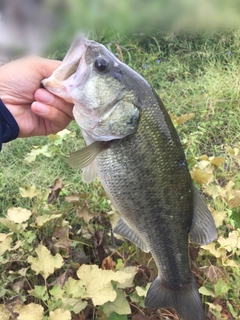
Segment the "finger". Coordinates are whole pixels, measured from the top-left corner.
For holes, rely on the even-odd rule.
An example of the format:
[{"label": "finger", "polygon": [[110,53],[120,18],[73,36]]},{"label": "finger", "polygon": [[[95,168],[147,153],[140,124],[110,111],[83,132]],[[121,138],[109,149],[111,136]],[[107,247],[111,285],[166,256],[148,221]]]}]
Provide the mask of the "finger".
[{"label": "finger", "polygon": [[35,100],[44,104],[50,105],[63,112],[67,115],[73,119],[72,110],[74,105],[65,101],[61,98],[56,96],[44,89],[40,88],[41,89],[37,89],[34,95]]},{"label": "finger", "polygon": [[42,76],[42,78],[46,78],[52,75],[53,71],[55,71],[61,64],[61,62],[60,61],[47,59],[41,57],[33,57],[33,59],[35,58],[36,60],[35,66],[38,70],[39,72]]},{"label": "finger", "polygon": [[47,128],[49,132],[46,132],[46,134],[55,133],[65,128],[69,124],[72,119],[70,116],[58,109],[52,106],[47,105],[37,101],[36,101],[32,103],[31,108],[33,113],[37,115],[51,124],[50,128]]}]

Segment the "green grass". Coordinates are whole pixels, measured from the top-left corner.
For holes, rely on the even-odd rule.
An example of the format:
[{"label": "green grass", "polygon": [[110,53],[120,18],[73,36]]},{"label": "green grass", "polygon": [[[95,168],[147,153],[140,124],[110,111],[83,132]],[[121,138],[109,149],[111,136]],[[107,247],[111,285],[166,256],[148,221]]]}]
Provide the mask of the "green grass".
[{"label": "green grass", "polygon": [[[136,34],[135,35],[109,32],[92,32],[92,38],[103,43],[127,64],[137,71],[150,83],[160,96],[169,112],[173,115],[179,116],[188,113],[194,113],[195,117],[177,128],[185,149],[190,168],[197,164],[201,155],[224,157],[227,161],[219,168],[211,167],[213,179],[209,186],[225,188],[229,181],[236,183],[231,192],[239,191],[240,143],[240,106],[239,102],[240,76],[239,64],[240,60],[240,30],[226,30],[215,34],[206,33],[192,34],[162,34],[158,32],[152,35]],[[62,227],[65,218],[72,227],[69,236],[72,242],[70,257],[65,259],[64,270],[76,269],[72,252],[85,252],[89,262],[97,264],[101,263],[101,258],[96,253],[96,246],[91,242],[96,239],[94,232],[103,232],[108,248],[107,253],[111,255],[111,246],[108,234],[109,226],[107,212],[111,210],[109,202],[98,180],[88,185],[81,182],[81,173],[69,167],[65,162],[67,155],[79,149],[83,143],[79,128],[75,123],[71,123],[68,129],[76,133],[76,137],[69,137],[62,141],[60,145],[46,137],[38,137],[16,140],[4,145],[0,157],[1,164],[0,173],[0,216],[5,217],[9,207],[21,207],[33,210],[34,217],[49,213],[61,213],[62,217],[58,222]],[[201,250],[197,260],[193,262],[199,285],[212,291],[214,296],[204,295],[204,302],[217,303],[227,315],[239,319],[239,271],[231,265],[232,261],[240,266],[239,254],[240,246],[236,245],[225,255],[219,257],[210,250]],[[219,227],[219,235],[226,237],[233,232],[239,232],[239,206],[231,209],[227,200],[222,194],[213,199],[207,191],[207,185],[197,186],[204,191],[207,202],[218,212],[224,212],[224,219]],[[56,178],[61,178],[64,185],[59,197],[52,205],[46,205],[46,198],[22,198],[19,188],[34,186],[43,194],[48,193]],[[12,259],[16,260],[16,270],[29,265],[19,263],[20,259],[16,251],[14,257],[9,253],[4,256],[9,262],[0,267],[2,286],[7,289],[0,294],[3,303],[16,294],[10,287],[11,279],[6,266],[12,271]],[[34,243],[35,248],[40,241],[48,246],[47,238],[52,245],[51,234],[55,226],[50,223],[40,228],[29,225],[27,230],[16,236],[20,240],[27,236],[26,231],[38,236]],[[92,234],[91,240],[82,237],[82,230],[86,224],[76,215],[76,210],[86,205],[94,216],[90,227]],[[223,269],[228,275],[225,282],[227,289],[221,293],[215,280],[201,272],[212,266]],[[130,258],[128,262],[133,263],[132,257],[141,263],[141,257],[132,246],[123,245],[112,257],[116,261]],[[37,157],[35,161],[26,164],[25,158],[34,146],[47,145],[52,154],[49,158],[42,155]],[[56,45],[47,55],[53,58],[62,58],[66,51]],[[32,288],[42,283],[32,270],[27,276]],[[65,196],[80,195],[78,205],[66,202]],[[222,316],[220,311],[210,305],[211,312],[220,320]],[[101,309],[95,308],[96,318],[105,319]],[[25,260],[30,252],[26,245],[21,251]],[[226,151],[227,145],[235,149],[235,156]],[[24,299],[28,296],[22,287],[20,293]],[[0,225],[0,232],[7,232],[7,228]],[[58,274],[52,274],[51,281],[56,280]],[[140,299],[135,306],[142,308]],[[34,301],[40,304],[42,299]],[[86,243],[88,250],[81,243]],[[198,270],[196,264],[203,269]],[[145,282],[141,278],[140,285]],[[218,242],[216,248],[221,247]],[[211,315],[208,319],[215,319]],[[136,313],[136,308],[131,309]],[[148,316],[147,311],[143,311]]]}]

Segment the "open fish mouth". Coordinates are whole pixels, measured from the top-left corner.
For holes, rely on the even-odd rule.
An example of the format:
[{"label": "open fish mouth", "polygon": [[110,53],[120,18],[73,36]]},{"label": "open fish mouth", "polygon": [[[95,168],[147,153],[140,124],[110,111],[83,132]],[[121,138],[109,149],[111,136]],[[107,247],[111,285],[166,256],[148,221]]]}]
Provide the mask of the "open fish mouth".
[{"label": "open fish mouth", "polygon": [[73,88],[82,84],[86,80],[86,76],[89,74],[88,69],[89,69],[85,60],[85,55],[88,45],[89,40],[82,35],[78,35],[74,40],[62,63],[53,73],[50,77],[43,80],[42,81],[43,86],[49,91],[61,97],[67,101],[72,102],[70,96],[70,92]]}]

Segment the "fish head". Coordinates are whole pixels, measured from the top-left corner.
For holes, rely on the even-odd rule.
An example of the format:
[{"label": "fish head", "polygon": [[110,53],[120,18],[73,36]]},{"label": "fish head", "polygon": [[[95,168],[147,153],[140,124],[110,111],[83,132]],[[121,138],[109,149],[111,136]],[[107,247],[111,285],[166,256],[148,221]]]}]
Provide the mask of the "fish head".
[{"label": "fish head", "polygon": [[143,92],[139,84],[144,80],[134,71],[119,60],[103,45],[88,39],[83,36],[79,36],[73,42],[60,67],[54,71],[50,77],[42,81],[45,88],[56,95],[74,104],[73,114],[75,119],[85,134],[94,141],[107,141],[115,139],[119,139],[135,132],[139,121],[141,105],[139,97]]}]

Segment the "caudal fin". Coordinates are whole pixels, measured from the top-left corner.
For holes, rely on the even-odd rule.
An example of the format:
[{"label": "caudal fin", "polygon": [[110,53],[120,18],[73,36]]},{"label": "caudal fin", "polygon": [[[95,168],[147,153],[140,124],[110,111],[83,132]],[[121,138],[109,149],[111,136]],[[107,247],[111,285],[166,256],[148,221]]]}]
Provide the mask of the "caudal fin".
[{"label": "caudal fin", "polygon": [[191,283],[180,288],[176,288],[172,289],[168,288],[162,284],[158,276],[153,282],[149,289],[145,302],[146,307],[155,309],[162,308],[170,308],[175,309],[181,320],[205,320],[203,308],[197,287],[194,277]]}]

